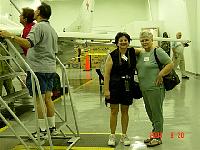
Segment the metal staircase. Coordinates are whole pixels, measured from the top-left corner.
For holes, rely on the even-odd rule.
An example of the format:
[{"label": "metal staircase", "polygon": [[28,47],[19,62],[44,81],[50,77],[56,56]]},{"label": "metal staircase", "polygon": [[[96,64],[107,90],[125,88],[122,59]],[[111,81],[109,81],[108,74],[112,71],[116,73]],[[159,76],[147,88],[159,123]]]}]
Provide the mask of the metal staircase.
[{"label": "metal staircase", "polygon": [[[9,62],[11,62],[13,59],[13,57],[11,56],[6,48],[6,46],[2,43],[0,43],[0,60],[1,66],[0,81],[3,83],[9,80],[12,84],[12,79],[16,77],[20,80],[21,83],[25,86],[25,85],[21,79],[20,78],[21,75],[25,75],[25,71],[15,62],[17,61],[13,61],[14,63],[18,68],[20,72],[15,72],[15,71],[12,67]],[[22,89],[18,91],[15,91],[14,87],[11,83],[10,87],[14,89],[9,91],[11,92],[8,92],[8,89],[6,89],[7,95],[2,96],[2,97],[10,107],[12,105],[13,108],[12,109],[14,108],[14,104],[16,100],[29,95],[27,89]],[[8,113],[3,105],[0,104],[0,111],[6,113]],[[4,40],[2,39],[1,39],[2,41]],[[8,86],[7,88],[9,88]],[[0,94],[2,94],[1,92]],[[7,70],[4,70],[5,69]]]},{"label": "metal staircase", "polygon": [[[50,133],[46,114],[45,114],[43,109],[43,116],[44,114],[45,123],[47,131],[48,138],[46,139],[40,139],[40,136],[37,136],[37,140],[35,139],[27,128],[20,120],[12,110],[9,106],[9,103],[14,103],[17,98],[25,96],[28,94],[28,90],[24,89],[2,97],[0,95],[0,106],[5,109],[12,115],[15,120],[25,132],[27,134],[25,135],[19,135],[6,119],[0,110],[0,117],[10,129],[13,134],[14,135],[4,135],[0,134],[0,138],[12,138],[14,137],[18,139],[23,145],[25,149],[31,149],[31,146],[27,144],[28,143],[23,140],[25,138],[31,139],[33,143],[31,143],[35,145],[35,148],[43,150],[45,148],[41,145],[43,145],[47,139],[48,142],[51,150],[53,150],[53,144],[52,139],[56,138],[57,139],[70,139],[67,141],[68,145],[66,148],[67,150],[71,149],[76,142],[80,139],[79,131],[77,123],[70,90],[69,87],[69,82],[67,74],[65,67],[57,57],[56,59],[61,68],[62,72],[62,83],[63,87],[67,84],[68,90],[68,96],[69,96],[68,100],[69,100],[73,116],[75,131],[68,125],[67,118],[67,111],[66,107],[67,99],[67,95],[63,94],[64,106],[64,117],[55,110],[56,114],[60,119],[61,121],[58,123],[56,123],[56,127],[59,132],[60,130],[60,135],[58,136],[51,136]],[[26,71],[27,69],[31,74],[32,86],[33,92],[33,96],[35,111],[35,116],[37,131],[39,135],[39,130],[38,119],[36,103],[36,95],[35,90],[37,87],[38,94],[40,101],[41,107],[45,108],[46,107],[42,98],[39,82],[35,74],[19,53],[18,51],[10,41],[6,39],[6,41],[9,46],[15,54],[15,57],[12,57],[3,44],[0,41],[0,46],[4,49],[7,54],[6,56],[1,56],[0,54],[0,60],[6,62],[10,69],[10,73],[0,76],[0,80],[5,80],[10,78],[17,77],[21,82],[20,75],[25,75],[25,72],[20,66],[16,60],[16,58],[22,62],[26,67]],[[11,65],[6,61],[8,60],[13,61],[18,68],[19,68],[20,72],[15,72]],[[62,127],[64,127],[64,126],[71,132],[70,134],[66,134],[62,131]],[[63,92],[64,94],[65,92],[65,88],[63,88]]]}]

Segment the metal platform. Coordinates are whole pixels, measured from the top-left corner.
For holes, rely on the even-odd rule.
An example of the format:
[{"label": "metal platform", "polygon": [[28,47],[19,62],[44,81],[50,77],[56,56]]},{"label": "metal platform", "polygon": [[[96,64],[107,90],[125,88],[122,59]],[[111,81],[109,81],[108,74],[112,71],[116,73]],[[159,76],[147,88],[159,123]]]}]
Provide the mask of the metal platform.
[{"label": "metal platform", "polygon": [[[110,147],[107,145],[108,135],[109,134],[97,134],[93,133],[95,134],[81,134],[80,136],[81,140],[80,140],[70,149],[73,150],[112,150],[116,149],[114,147]],[[54,139],[54,137],[51,138],[54,140],[52,140],[54,147],[53,145],[54,150],[66,150],[66,143],[68,146],[69,142],[68,144],[69,141],[57,139]],[[14,147],[13,150],[23,150],[24,148],[24,146],[22,145],[18,145]],[[119,142],[120,136],[118,133],[116,136],[116,146]],[[50,149],[48,148],[50,147],[45,145],[49,143],[47,143],[43,145],[44,149]],[[30,146],[30,149],[37,149],[33,146]]]}]

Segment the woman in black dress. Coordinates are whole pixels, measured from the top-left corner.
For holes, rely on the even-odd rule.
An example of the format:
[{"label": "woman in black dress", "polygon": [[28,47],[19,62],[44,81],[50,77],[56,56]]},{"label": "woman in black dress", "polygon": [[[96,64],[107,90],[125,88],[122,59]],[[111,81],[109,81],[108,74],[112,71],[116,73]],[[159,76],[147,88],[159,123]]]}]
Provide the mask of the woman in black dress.
[{"label": "woman in black dress", "polygon": [[134,48],[128,48],[130,43],[131,38],[128,34],[123,32],[118,32],[115,38],[115,43],[117,47],[117,49],[116,49],[110,53],[106,61],[105,67],[104,86],[104,94],[106,99],[108,103],[110,103],[111,112],[110,117],[110,123],[111,135],[109,136],[108,145],[113,146],[115,146],[115,134],[117,123],[117,118],[119,110],[119,106],[121,110],[121,118],[122,134],[121,139],[120,141],[126,146],[130,145],[130,141],[126,133],[127,131],[128,123],[129,121],[128,110],[133,101],[133,99],[130,93],[129,84],[128,80],[134,80],[134,74],[136,62],[135,57],[135,53],[137,53]]}]

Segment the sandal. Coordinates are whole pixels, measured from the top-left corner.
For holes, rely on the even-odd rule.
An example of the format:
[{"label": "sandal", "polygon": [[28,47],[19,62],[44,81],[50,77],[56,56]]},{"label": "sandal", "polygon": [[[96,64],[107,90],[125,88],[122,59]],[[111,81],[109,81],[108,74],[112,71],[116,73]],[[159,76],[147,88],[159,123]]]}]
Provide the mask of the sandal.
[{"label": "sandal", "polygon": [[149,143],[152,139],[153,141],[153,138],[149,138],[145,140],[144,139],[144,143]]},{"label": "sandal", "polygon": [[162,143],[161,139],[152,139],[148,144],[147,142],[147,147],[152,147],[162,144]]}]

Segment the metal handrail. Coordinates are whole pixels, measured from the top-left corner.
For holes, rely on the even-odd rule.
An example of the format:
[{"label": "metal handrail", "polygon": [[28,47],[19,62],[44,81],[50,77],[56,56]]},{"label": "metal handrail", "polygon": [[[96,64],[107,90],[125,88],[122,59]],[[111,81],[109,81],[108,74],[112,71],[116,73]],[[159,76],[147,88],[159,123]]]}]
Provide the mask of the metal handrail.
[{"label": "metal handrail", "polygon": [[[32,88],[33,93],[34,105],[36,109],[36,111],[35,116],[37,120],[38,120],[36,103],[35,84],[36,86],[38,91],[39,97],[39,99],[41,103],[43,108],[45,107],[44,102],[42,98],[42,97],[38,80],[35,74],[31,69],[29,66],[21,56],[19,53],[9,40],[6,40],[14,50],[17,55],[26,67],[31,74]],[[72,100],[71,95],[71,93],[69,87],[69,82],[65,67],[57,57],[56,58],[56,59],[59,63],[62,69],[62,73],[63,91],[64,100],[65,116],[65,123],[67,120],[66,103],[65,86],[65,80],[66,82],[67,80],[68,91],[69,93],[71,106],[75,123],[78,138],[77,137],[76,143],[80,138],[79,131],[77,123],[76,117]],[[50,145],[51,146],[50,149],[53,149],[53,146],[51,138],[50,133],[48,126],[48,123],[46,115],[44,112],[44,111],[42,108],[42,112],[44,116],[45,120],[45,124],[47,128],[47,132]],[[10,0],[11,4],[15,7],[17,11],[21,14],[21,12],[14,2],[12,1],[14,0]],[[37,122],[36,121],[37,129],[37,133],[39,134],[39,128],[38,121]],[[74,141],[73,143],[69,145],[67,149],[69,150],[75,143]],[[58,114],[56,110],[55,111],[62,121],[64,120],[60,117],[62,116]],[[75,133],[67,126],[73,134]],[[38,142],[40,142],[40,138],[38,138]],[[37,137],[41,137],[39,135]],[[32,81],[36,80],[35,81],[35,82]],[[66,80],[65,79],[66,77]]]},{"label": "metal handrail", "polygon": [[[66,102],[65,87],[65,81],[67,84],[68,90],[70,103],[71,105],[72,110],[75,123],[76,130],[77,132],[77,136],[80,136],[79,131],[78,125],[77,123],[76,116],[73,104],[72,98],[71,91],[69,87],[70,87],[69,84],[69,80],[67,74],[66,69],[64,65],[62,63],[58,58],[57,56],[56,58],[57,62],[60,64],[62,71],[62,80],[63,84],[62,82],[63,88],[63,92],[64,102],[64,106],[66,109]],[[67,121],[67,113],[65,108],[65,121]]]},{"label": "metal handrail", "polygon": [[[13,57],[11,56],[14,61],[14,62],[17,67],[18,68],[19,68],[22,73],[23,71],[25,75],[25,72],[22,68],[17,62],[17,60]],[[7,55],[10,55],[8,51],[4,45],[0,42],[1,47],[3,48]],[[7,61],[4,61],[9,68],[12,72],[15,72],[13,68],[11,66]],[[17,76],[18,80],[24,85],[22,86],[26,86],[22,80],[19,76]],[[1,53],[0,55],[1,57]]]},{"label": "metal handrail", "polygon": [[[6,41],[12,49],[15,54],[31,74],[32,87],[34,103],[35,111],[36,124],[37,128],[38,139],[37,143],[34,143],[40,148],[38,149],[43,149],[41,146],[39,132],[39,128],[37,110],[36,104],[37,106],[36,97],[35,89],[37,88],[39,99],[42,106],[42,108],[44,108],[46,107],[43,100],[40,88],[39,82],[37,77],[30,67],[22,57],[21,55],[11,42],[7,39],[6,40]],[[75,134],[76,137],[80,137],[76,116],[72,100],[71,92],[69,87],[69,81],[65,67],[60,60],[56,57],[56,59],[60,66],[62,70],[62,79],[63,91],[64,105],[65,117],[66,118],[62,119],[60,114],[55,110],[56,113],[64,123],[65,122],[67,121],[66,99],[65,90],[65,86],[66,84],[68,88],[69,98],[70,102],[75,124],[76,130],[76,135],[75,132],[67,125],[66,125],[73,134]],[[50,149],[53,149],[53,146],[51,138],[47,120],[46,113],[44,113],[44,109],[42,109],[42,112],[45,119],[45,123],[47,130],[48,138],[50,146]],[[35,142],[34,140],[35,140],[31,134],[16,116],[14,116],[14,117],[19,124],[23,127],[31,139]],[[70,149],[74,144],[72,144],[66,149]],[[16,137],[21,141],[20,137]],[[16,115],[12,112],[11,113],[12,115]],[[13,130],[15,135],[16,135],[15,131]],[[13,61],[15,61],[14,58]],[[5,106],[6,104],[6,103],[4,104]],[[4,107],[8,108],[6,106]],[[76,140],[77,141],[79,138]],[[10,111],[12,111],[11,109]],[[25,146],[26,148],[26,145]]]},{"label": "metal handrail", "polygon": [[20,10],[13,1],[14,0],[10,0],[11,3],[21,15],[22,12]]},{"label": "metal handrail", "polygon": [[[6,41],[12,49],[21,62],[22,62],[30,73],[31,75],[32,87],[34,103],[34,107],[36,108],[35,114],[36,120],[36,124],[38,136],[37,135],[38,141],[40,144],[39,128],[38,119],[36,103],[36,97],[35,88],[37,88],[39,100],[41,105],[41,108],[45,108],[46,107],[43,100],[40,88],[39,82],[37,77],[33,71],[30,67],[22,57],[20,53],[18,51],[10,41],[11,40],[5,39]],[[42,109],[42,111],[44,118],[47,131],[48,139],[50,145],[50,149],[53,150],[53,146],[50,133],[48,123],[47,116],[44,109]],[[33,136],[33,139],[31,138],[33,141],[34,137]],[[14,58],[13,61],[15,61]],[[31,135],[30,131],[28,134],[30,133]]]},{"label": "metal handrail", "polygon": [[[37,146],[42,150],[43,150],[43,149],[39,143],[28,130],[25,126],[19,119],[15,114],[6,103],[2,98],[0,95],[0,101],[4,106],[11,114],[17,122],[17,124],[18,122],[25,131],[28,135],[30,139],[34,140],[33,141],[36,145]],[[9,122],[7,122],[7,121],[1,113],[0,112],[0,117],[12,131],[14,134],[27,149],[27,146],[23,140],[21,138],[15,131],[12,126],[11,126]]]}]

